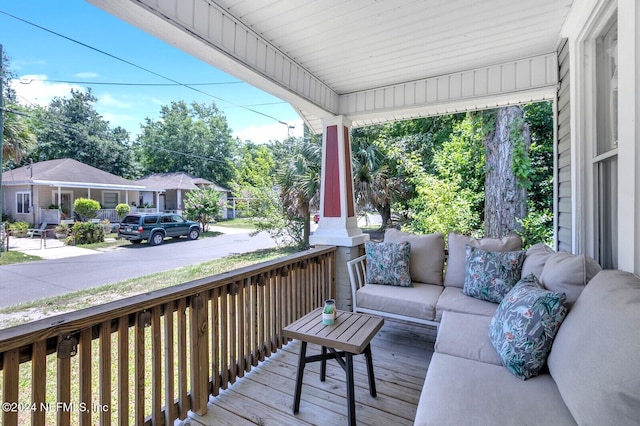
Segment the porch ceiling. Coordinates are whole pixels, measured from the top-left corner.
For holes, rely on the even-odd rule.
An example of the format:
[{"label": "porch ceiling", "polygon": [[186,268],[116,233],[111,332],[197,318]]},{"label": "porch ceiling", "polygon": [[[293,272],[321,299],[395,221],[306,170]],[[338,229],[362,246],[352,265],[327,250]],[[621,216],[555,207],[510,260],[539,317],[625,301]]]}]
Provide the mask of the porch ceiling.
[{"label": "porch ceiling", "polygon": [[554,52],[560,39],[560,34],[573,0],[541,0],[534,2],[495,0],[480,2],[476,0],[357,0],[347,2],[340,0],[128,0],[87,0],[92,3],[158,37],[246,81],[291,103],[315,131],[321,130],[319,119],[343,113],[357,125],[470,109],[475,109],[552,97],[557,80]]}]

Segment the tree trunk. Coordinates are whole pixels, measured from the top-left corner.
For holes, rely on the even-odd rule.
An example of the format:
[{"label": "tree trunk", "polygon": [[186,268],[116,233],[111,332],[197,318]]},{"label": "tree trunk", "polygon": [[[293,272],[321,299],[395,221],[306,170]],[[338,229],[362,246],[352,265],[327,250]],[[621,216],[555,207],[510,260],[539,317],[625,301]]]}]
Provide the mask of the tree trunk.
[{"label": "tree trunk", "polygon": [[530,135],[528,126],[523,120],[524,112],[520,106],[510,106],[498,110],[496,118],[495,130],[487,136],[486,143],[485,214],[485,236],[491,238],[501,238],[522,228],[517,220],[526,217],[526,202],[527,196],[525,182],[521,182],[514,170],[514,148],[515,144],[521,144],[524,149],[524,155],[528,157],[530,142]]},{"label": "tree trunk", "polygon": [[387,203],[384,204],[375,206],[376,210],[377,210],[381,217],[381,229],[385,228],[390,225],[391,225],[391,205]]}]

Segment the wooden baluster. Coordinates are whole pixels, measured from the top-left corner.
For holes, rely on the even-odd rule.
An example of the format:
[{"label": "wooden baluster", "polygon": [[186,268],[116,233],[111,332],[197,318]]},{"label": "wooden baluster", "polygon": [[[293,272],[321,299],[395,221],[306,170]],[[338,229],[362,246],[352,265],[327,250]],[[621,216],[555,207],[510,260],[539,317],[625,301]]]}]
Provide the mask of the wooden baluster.
[{"label": "wooden baluster", "polygon": [[150,322],[150,317],[149,313],[145,311],[137,314],[135,329],[134,356],[135,356],[135,375],[134,379],[135,393],[135,424],[139,425],[143,424],[146,415],[145,410],[145,329]]},{"label": "wooden baluster", "polygon": [[[57,423],[60,425],[66,425],[70,424],[71,405],[70,384],[71,380],[70,371],[70,364],[71,356],[60,357],[60,353],[58,353],[57,364],[57,402],[61,408],[56,407],[57,419]],[[66,338],[61,336],[58,343],[62,342]]]},{"label": "wooden baluster", "polygon": [[191,297],[190,316],[191,358],[191,394],[192,406],[191,410],[198,415],[203,415],[207,413],[208,390],[208,363],[207,359],[208,343],[208,338],[207,299],[204,295],[199,294]]},{"label": "wooden baluster", "polygon": [[175,399],[175,382],[174,375],[175,371],[174,358],[174,302],[169,302],[164,305],[164,351],[165,371],[164,375],[165,383],[165,425],[169,425],[173,424],[176,418]]},{"label": "wooden baluster", "polygon": [[46,403],[46,381],[47,377],[46,362],[46,343],[43,339],[34,343],[32,347],[32,378],[32,403],[35,404],[35,409],[31,414],[31,422],[32,426],[45,426],[46,417],[46,410],[42,409],[42,404]]},{"label": "wooden baluster", "polygon": [[[79,351],[80,393],[80,402],[86,404],[90,407],[93,402],[92,397],[92,332],[90,328],[86,328],[80,332]],[[91,409],[80,413],[80,424],[88,426],[92,424],[92,416]]]},{"label": "wooden baluster", "polygon": [[[19,353],[18,349],[13,349],[8,351],[4,352],[3,357],[2,372],[3,370],[3,403],[18,403],[18,386],[19,382],[18,378],[19,374]],[[16,406],[15,410],[2,409],[2,424],[6,426],[17,426],[18,422],[18,411]]]},{"label": "wooden baluster", "polygon": [[111,321],[107,320],[100,325],[99,338],[99,348],[100,356],[99,367],[100,405],[106,409],[101,409],[99,415],[101,425],[108,426],[111,424],[111,369],[112,365],[111,358]]},{"label": "wooden baluster", "polygon": [[220,319],[221,323],[220,334],[220,350],[221,362],[220,366],[222,374],[220,388],[225,389],[228,387],[230,370],[229,361],[229,320],[230,316],[229,309],[229,301],[228,286],[224,286],[221,288],[220,303],[220,310],[221,314]]},{"label": "wooden baluster", "polygon": [[161,321],[161,306],[156,306],[152,308],[151,331],[151,358],[152,380],[151,384],[152,388],[152,395],[151,412],[153,424],[160,424],[163,418],[162,411],[162,344]]},{"label": "wooden baluster", "polygon": [[129,422],[129,356],[130,352],[129,347],[129,320],[128,316],[121,316],[118,321],[118,408],[118,424],[121,426],[128,426]]},{"label": "wooden baluster", "polygon": [[238,355],[238,341],[237,337],[238,333],[238,323],[237,316],[239,307],[238,300],[238,294],[240,288],[238,283],[233,283],[232,288],[231,296],[229,300],[229,326],[228,330],[229,336],[229,348],[228,346],[229,354],[230,366],[229,379],[230,383],[234,383],[237,377]]},{"label": "wooden baluster", "polygon": [[211,335],[211,340],[212,344],[211,353],[212,393],[213,397],[219,395],[221,384],[221,372],[220,339],[221,335],[220,331],[221,323],[220,319],[222,314],[220,310],[220,298],[221,288],[216,288],[212,290],[211,303],[211,316],[212,320]]},{"label": "wooden baluster", "polygon": [[190,399],[188,398],[187,369],[187,331],[186,308],[186,302],[185,298],[178,299],[177,316],[178,348],[178,388],[179,395],[178,397],[179,419],[183,420],[187,418],[188,411],[191,407]]}]

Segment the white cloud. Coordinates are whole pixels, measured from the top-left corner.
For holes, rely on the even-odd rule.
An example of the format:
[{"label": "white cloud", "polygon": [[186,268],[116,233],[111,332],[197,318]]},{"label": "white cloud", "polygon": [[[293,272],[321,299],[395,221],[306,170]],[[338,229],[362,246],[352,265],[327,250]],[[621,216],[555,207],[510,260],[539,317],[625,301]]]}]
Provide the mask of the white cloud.
[{"label": "white cloud", "polygon": [[55,97],[68,97],[72,89],[84,91],[83,87],[77,85],[65,83],[57,83],[42,81],[47,79],[47,75],[25,75],[17,79],[11,80],[10,85],[17,92],[19,102],[26,105],[35,104],[42,106],[46,106],[50,104],[51,100]]},{"label": "white cloud", "polygon": [[99,76],[99,74],[94,72],[81,72],[74,74],[74,77],[79,78],[98,78]]},{"label": "white cloud", "polygon": [[270,125],[260,126],[251,126],[234,133],[233,136],[238,138],[243,141],[248,140],[259,144],[277,140],[280,141],[285,140],[288,136],[299,137],[303,137],[303,124],[302,120],[298,120],[288,122],[289,126],[295,126],[289,130],[284,124],[276,123]]},{"label": "white cloud", "polygon": [[110,94],[107,93],[99,98],[98,100],[98,104],[103,104],[101,105],[119,108],[130,108],[131,104],[119,101]]}]

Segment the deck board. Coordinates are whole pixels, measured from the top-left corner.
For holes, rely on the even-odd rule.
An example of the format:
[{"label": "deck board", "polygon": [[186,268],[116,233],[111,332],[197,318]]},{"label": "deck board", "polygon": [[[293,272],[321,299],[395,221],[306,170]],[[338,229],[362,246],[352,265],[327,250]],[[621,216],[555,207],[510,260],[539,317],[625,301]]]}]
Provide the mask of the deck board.
[{"label": "deck board", "polygon": [[[306,364],[301,399],[300,411],[296,416],[292,413],[294,389],[300,342],[295,339],[214,398],[210,398],[205,416],[194,416],[184,423],[192,426],[207,425],[294,425],[347,424],[347,410],[345,373],[335,361],[328,361],[326,382],[319,381],[319,363]],[[418,401],[430,359],[432,355],[436,332],[434,328],[385,319],[385,324],[371,342],[378,397],[369,396],[365,359],[363,355],[354,356],[354,367],[357,424],[366,426],[412,425]],[[319,353],[321,347],[309,343],[307,354]]]}]

